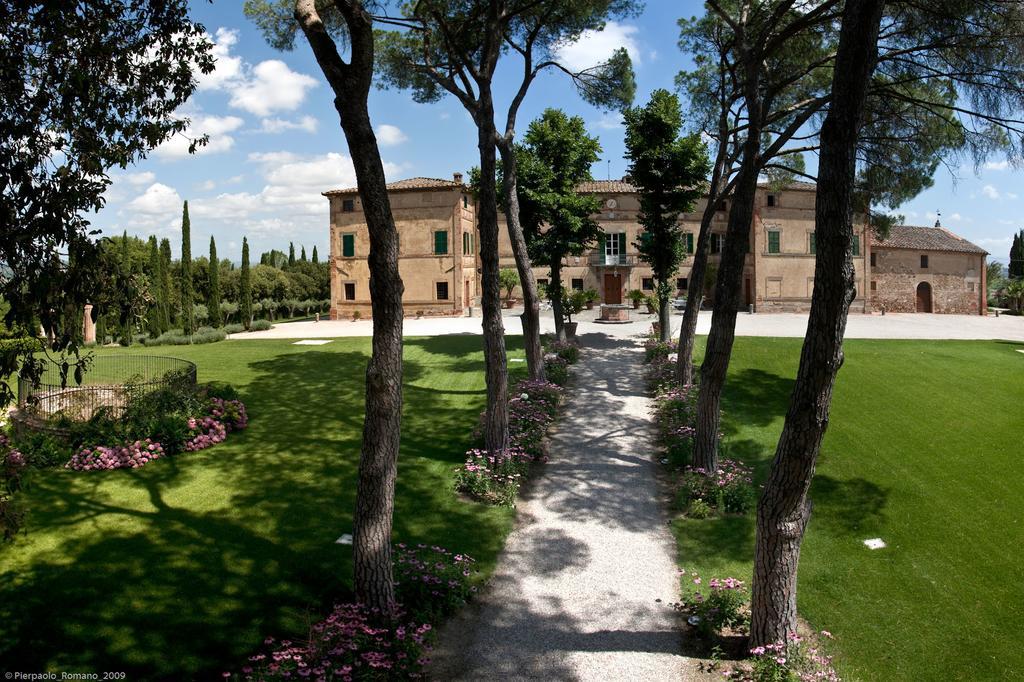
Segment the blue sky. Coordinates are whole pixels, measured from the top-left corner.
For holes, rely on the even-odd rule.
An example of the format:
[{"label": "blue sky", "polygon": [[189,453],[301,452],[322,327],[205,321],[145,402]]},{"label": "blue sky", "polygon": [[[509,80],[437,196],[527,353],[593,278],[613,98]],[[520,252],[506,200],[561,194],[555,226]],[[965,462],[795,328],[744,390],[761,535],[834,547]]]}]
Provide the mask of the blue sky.
[{"label": "blue sky", "polygon": [[[188,140],[176,138],[124,173],[116,173],[106,207],[93,222],[107,234],[129,233],[170,238],[175,254],[179,251],[181,202],[189,199],[194,253],[203,254],[211,234],[216,237],[220,256],[239,261],[242,236],[248,236],[254,257],[271,248],[286,249],[289,241],[326,255],[328,240],[327,201],[319,192],[342,186],[354,186],[354,174],[329,91],[304,39],[298,38],[294,52],[283,53],[270,48],[242,13],[240,1],[193,2],[194,17],[206,27],[218,58],[217,71],[200,79],[200,88],[181,112],[192,119],[194,134],[210,134],[210,144],[197,155],[187,156]],[[476,165],[475,131],[467,114],[453,97],[428,105],[413,103],[406,92],[374,90],[370,106],[389,180],[414,176],[447,177]],[[993,258],[1006,262],[1013,232],[1024,226],[1020,217],[1022,172],[1007,166],[1004,159],[994,158],[976,173],[971,165],[937,171],[935,186],[901,208],[908,224],[932,225],[941,210],[942,225],[990,251]],[[673,88],[674,75],[691,63],[677,48],[677,18],[702,12],[702,2],[650,2],[641,17],[608,25],[602,33],[589,35],[560,53],[564,62],[581,67],[598,62],[619,46],[627,47],[634,61],[640,103],[656,88]],[[584,118],[591,133],[599,136],[605,153],[593,171],[597,179],[624,175],[622,128],[618,116],[583,104],[565,77],[553,72],[535,82],[518,118],[519,134],[544,108],[554,106]],[[508,103],[517,64],[511,56],[497,83],[498,112]]]}]

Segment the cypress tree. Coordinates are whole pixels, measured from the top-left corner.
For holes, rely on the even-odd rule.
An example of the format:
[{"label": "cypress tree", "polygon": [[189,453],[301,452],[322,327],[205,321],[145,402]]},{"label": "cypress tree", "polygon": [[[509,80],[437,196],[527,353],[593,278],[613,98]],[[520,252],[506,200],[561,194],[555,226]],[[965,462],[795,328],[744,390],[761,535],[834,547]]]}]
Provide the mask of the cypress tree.
[{"label": "cypress tree", "polygon": [[1024,275],[1024,229],[1022,231],[1014,235],[1009,256],[1008,277],[1011,279],[1021,279]]},{"label": "cypress tree", "polygon": [[240,277],[240,295],[239,310],[240,318],[246,330],[250,329],[252,318],[252,303],[250,279],[249,249],[247,241],[247,238],[243,237],[242,258]]},{"label": "cypress tree", "polygon": [[288,265],[293,266],[296,260],[295,255],[295,251],[293,243],[289,242],[289,248]]},{"label": "cypress tree", "polygon": [[209,289],[208,310],[209,308],[209,320],[210,326],[217,328],[222,326],[222,316],[220,308],[221,297],[219,281],[219,264],[214,237],[211,235],[210,244]]},{"label": "cypress tree", "polygon": [[190,335],[195,332],[195,325],[193,309],[193,288],[191,262],[190,227],[190,222],[188,210],[188,203],[186,200],[183,205],[182,228],[181,282],[181,312],[183,334]]},{"label": "cypress tree", "polygon": [[269,255],[266,251],[261,254],[260,263],[262,265],[268,265],[269,263]]},{"label": "cypress tree", "polygon": [[301,248],[300,262],[307,262],[307,255],[305,250],[304,245]]},{"label": "cypress tree", "polygon": [[170,330],[172,322],[172,287],[171,283],[172,277],[172,259],[171,246],[168,238],[163,238],[160,244],[160,255],[161,265],[159,286],[161,302],[160,321],[162,332]]},{"label": "cypress tree", "polygon": [[127,346],[131,345],[134,332],[130,310],[125,310],[133,305],[130,299],[132,294],[131,281],[132,270],[127,231],[124,230],[120,247],[119,265],[120,275],[118,285],[119,289],[118,293],[119,299],[122,303],[120,314],[122,342]]},{"label": "cypress tree", "polygon": [[312,252],[312,263],[314,264],[318,264],[319,262],[318,254],[316,245],[314,245]]},{"label": "cypress tree", "polygon": [[162,272],[163,265],[156,236],[150,236],[148,243],[149,251],[148,270],[147,274],[150,282],[149,290],[151,295],[151,301],[147,314],[147,326],[150,337],[154,338],[160,335],[164,330],[161,323],[165,302],[163,298],[162,281],[163,277]]}]

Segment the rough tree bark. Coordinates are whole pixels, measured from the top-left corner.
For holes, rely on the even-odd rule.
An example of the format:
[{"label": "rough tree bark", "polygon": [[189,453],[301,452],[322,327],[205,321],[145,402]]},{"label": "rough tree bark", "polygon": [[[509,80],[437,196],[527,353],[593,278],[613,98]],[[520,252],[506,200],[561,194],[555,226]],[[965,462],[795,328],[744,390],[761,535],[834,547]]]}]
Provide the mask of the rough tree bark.
[{"label": "rough tree bark", "polygon": [[502,161],[503,190],[506,208],[506,223],[523,293],[524,311],[521,315],[524,342],[529,378],[541,381],[545,377],[544,369],[543,352],[540,337],[539,301],[536,282],[527,248],[525,237],[519,218],[519,205],[517,191],[517,167],[512,140],[514,136],[514,113],[509,113],[509,128],[504,137],[499,137],[497,145]]},{"label": "rough tree bark", "polygon": [[820,134],[821,145],[815,213],[816,252],[815,279],[811,310],[796,381],[770,474],[758,506],[755,566],[752,596],[751,647],[777,642],[796,631],[797,572],[801,545],[812,507],[807,497],[820,447],[829,419],[829,410],[836,375],[843,362],[842,344],[849,307],[854,295],[854,270],[852,262],[853,187],[856,167],[856,149],[867,91],[878,57],[877,45],[883,0],[848,0],[844,10],[832,87],[831,105]]},{"label": "rough tree bark", "polygon": [[671,310],[670,297],[667,288],[668,285],[659,284],[659,294],[658,298],[659,302],[659,340],[666,343],[671,341]]},{"label": "rough tree bark", "polygon": [[474,113],[478,130],[478,146],[480,158],[480,181],[478,208],[478,220],[482,271],[481,282],[482,293],[481,300],[487,398],[484,437],[486,449],[493,453],[505,452],[509,447],[507,365],[503,323],[501,318],[498,243],[495,127],[493,122],[494,108],[489,87],[480,87],[478,106]]},{"label": "rough tree bark", "polygon": [[759,60],[749,59],[747,71],[746,101],[749,119],[748,137],[744,141],[740,170],[737,178],[716,285],[712,323],[701,371],[696,420],[696,431],[693,464],[711,471],[717,469],[721,395],[730,359],[735,332],[735,322],[740,299],[743,272],[756,195],[760,144],[761,101],[759,91]]},{"label": "rough tree bark", "polygon": [[335,2],[347,25],[351,50],[350,62],[344,63],[317,12],[314,0],[296,0],[295,15],[335,96],[334,103],[349,147],[369,234],[370,295],[373,320],[372,352],[366,371],[366,404],[353,527],[354,581],[358,601],[389,614],[395,602],[391,552],[391,540],[395,485],[400,438],[402,402],[402,370],[403,286],[398,267],[399,240],[391,209],[380,155],[368,112],[367,100],[373,74],[374,48],[372,19],[357,0]]},{"label": "rough tree bark", "polygon": [[700,305],[703,297],[705,272],[710,251],[711,226],[724,185],[725,167],[728,154],[727,144],[723,141],[719,146],[713,168],[709,194],[700,225],[687,286],[687,299],[679,336],[676,375],[677,381],[682,385],[689,385],[693,383],[693,349]]}]

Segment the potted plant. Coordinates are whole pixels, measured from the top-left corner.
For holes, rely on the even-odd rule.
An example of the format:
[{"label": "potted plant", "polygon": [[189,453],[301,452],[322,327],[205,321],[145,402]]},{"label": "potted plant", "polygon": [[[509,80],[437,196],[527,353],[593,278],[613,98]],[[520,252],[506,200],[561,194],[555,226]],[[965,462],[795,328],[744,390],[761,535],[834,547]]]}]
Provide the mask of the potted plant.
[{"label": "potted plant", "polygon": [[506,291],[506,296],[502,306],[505,308],[511,308],[513,304],[512,295],[515,289],[520,283],[518,272],[512,268],[502,268],[499,272],[499,284],[502,290]]},{"label": "potted plant", "polygon": [[640,305],[646,298],[644,294],[641,290],[634,289],[628,292],[627,297],[632,303],[633,309],[639,309]]},{"label": "potted plant", "polygon": [[659,302],[657,298],[652,294],[652,295],[645,296],[644,300],[645,300],[647,307],[647,312],[650,314],[657,314],[659,311]]},{"label": "potted plant", "polygon": [[587,310],[592,310],[595,304],[599,298],[599,294],[597,290],[592,288],[586,290],[583,292],[585,299],[585,306]]},{"label": "potted plant", "polygon": [[575,290],[570,293],[563,289],[562,300],[562,312],[566,336],[570,338],[575,337],[578,323],[572,321],[572,316],[577,314],[584,309],[586,302],[586,294],[581,291]]}]

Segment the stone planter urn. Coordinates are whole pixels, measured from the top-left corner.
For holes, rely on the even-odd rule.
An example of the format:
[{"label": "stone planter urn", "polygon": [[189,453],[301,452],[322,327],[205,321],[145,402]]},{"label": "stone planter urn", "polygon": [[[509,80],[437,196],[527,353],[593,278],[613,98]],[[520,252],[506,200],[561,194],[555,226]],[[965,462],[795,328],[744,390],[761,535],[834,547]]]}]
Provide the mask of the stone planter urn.
[{"label": "stone planter urn", "polygon": [[635,300],[633,301],[632,302],[632,308],[635,310],[640,308],[640,302],[639,300]]},{"label": "stone planter urn", "polygon": [[505,309],[511,309],[513,306],[513,302],[511,299],[507,299],[502,302],[502,307]]},{"label": "stone planter urn", "polygon": [[660,336],[660,322],[653,322],[652,325],[652,331],[655,336]]},{"label": "stone planter urn", "polygon": [[593,310],[594,306],[594,302],[588,300],[585,304],[585,308],[588,310]]},{"label": "stone planter urn", "polygon": [[657,313],[657,311],[656,307],[652,304],[648,303],[647,306],[647,313],[649,314],[653,314]]},{"label": "stone planter urn", "polygon": [[578,323],[574,322],[567,322],[563,325],[565,333],[567,337],[574,338],[576,335]]}]

